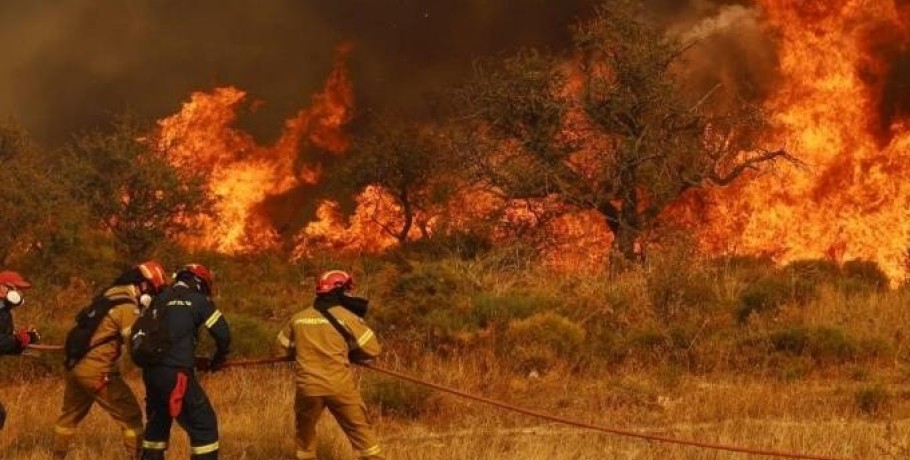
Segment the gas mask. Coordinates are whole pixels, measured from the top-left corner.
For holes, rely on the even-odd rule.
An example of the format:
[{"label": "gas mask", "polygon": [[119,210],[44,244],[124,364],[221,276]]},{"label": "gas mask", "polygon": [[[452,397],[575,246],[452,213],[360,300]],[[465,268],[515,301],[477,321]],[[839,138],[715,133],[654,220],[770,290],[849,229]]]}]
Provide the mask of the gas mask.
[{"label": "gas mask", "polygon": [[150,294],[146,293],[142,293],[139,298],[139,303],[142,308],[147,308],[152,304],[153,298]]},{"label": "gas mask", "polygon": [[2,301],[5,307],[9,308],[21,306],[25,303],[24,297],[22,296],[21,292],[14,288],[9,286],[0,286],[0,295],[2,295]]}]

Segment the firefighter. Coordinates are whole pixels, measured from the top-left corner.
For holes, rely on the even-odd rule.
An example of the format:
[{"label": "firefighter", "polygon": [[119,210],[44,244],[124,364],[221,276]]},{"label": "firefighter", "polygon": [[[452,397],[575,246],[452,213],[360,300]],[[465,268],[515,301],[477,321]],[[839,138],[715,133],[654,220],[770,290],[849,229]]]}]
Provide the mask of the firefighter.
[{"label": "firefighter", "polygon": [[53,452],[56,459],[65,458],[78,426],[96,402],[121,426],[124,445],[129,459],[137,457],[142,427],[142,412],[134,393],[120,375],[119,366],[122,345],[139,313],[140,306],[149,304],[152,296],[159,292],[167,283],[167,277],[162,266],[153,260],[132,267],[124,272],[99,296],[77,316],[77,325],[67,334],[65,385],[62,412],[54,428]]},{"label": "firefighter", "polygon": [[[31,287],[31,284],[24,280],[22,276],[16,272],[3,270],[0,274],[0,354],[10,355],[22,353],[31,343],[36,343],[40,340],[40,336],[35,328],[21,329],[15,332],[11,309],[23,305],[25,301],[22,291]],[[6,413],[5,409],[0,402],[0,431],[5,426]]]},{"label": "firefighter", "polygon": [[338,421],[359,457],[366,459],[383,459],[378,439],[373,430],[351,369],[351,362],[367,362],[379,356],[381,350],[380,345],[372,330],[366,326],[363,319],[367,312],[368,300],[347,295],[353,288],[353,278],[344,271],[334,270],[323,273],[317,280],[316,297],[313,306],[295,314],[276,337],[280,355],[294,358],[296,363],[296,390],[295,405],[297,460],[316,459],[316,423],[326,407]]},{"label": "firefighter", "polygon": [[[227,322],[212,300],[215,287],[213,274],[201,264],[190,264],[177,271],[174,278],[174,284],[157,298],[152,308],[163,308],[162,320],[170,338],[170,344],[158,365],[143,368],[143,376],[147,397],[147,422],[143,444],[142,460],[163,460],[168,444],[173,419],[189,434],[192,460],[214,460],[218,458],[219,442],[217,419],[211,403],[196,378],[194,365],[201,370],[217,370],[224,362],[229,352],[230,334]],[[216,350],[211,360],[194,358],[200,326],[205,326],[215,342]]]}]

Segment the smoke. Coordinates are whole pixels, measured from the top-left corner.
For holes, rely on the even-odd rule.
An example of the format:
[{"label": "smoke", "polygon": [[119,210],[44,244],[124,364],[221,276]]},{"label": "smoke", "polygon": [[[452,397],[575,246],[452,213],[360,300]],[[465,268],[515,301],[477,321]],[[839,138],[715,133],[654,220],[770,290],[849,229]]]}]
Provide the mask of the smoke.
[{"label": "smoke", "polygon": [[[480,57],[505,54],[525,46],[560,50],[571,42],[570,24],[587,14],[599,0],[468,0],[320,1],[276,0],[263,3],[234,0],[140,0],[129,2],[78,0],[39,2],[29,0],[3,0],[0,11],[0,118],[13,117],[42,142],[54,145],[68,140],[73,134],[103,125],[115,114],[130,110],[150,121],[174,114],[191,92],[226,85],[243,88],[257,104],[240,119],[241,127],[265,144],[278,138],[284,120],[309,103],[310,95],[319,90],[332,65],[332,52],[339,43],[351,42],[355,49],[349,60],[359,112],[391,108],[418,113],[432,107],[432,97],[471,75],[473,61]],[[726,90],[760,102],[776,87],[777,57],[774,34],[764,26],[761,12],[752,0],[645,0],[645,9],[681,38],[699,40],[688,56],[688,70],[697,94],[721,84]],[[910,111],[906,83],[910,68],[906,43],[898,48],[876,40],[878,30],[869,33],[870,60],[863,74],[878,91],[880,132]],[[805,8],[807,18],[828,13],[825,7]],[[888,28],[906,35],[908,21]]]},{"label": "smoke", "polygon": [[670,31],[684,43],[693,44],[686,56],[686,72],[694,95],[706,94],[718,85],[721,91],[714,94],[722,94],[727,97],[726,101],[733,104],[742,99],[760,104],[777,86],[778,78],[777,48],[770,32],[764,25],[761,12],[757,7],[738,4],[709,3],[702,1],[697,9],[699,14],[674,22]]},{"label": "smoke", "polygon": [[895,21],[882,21],[868,25],[861,35],[862,44],[866,54],[858,69],[859,76],[867,86],[873,107],[869,123],[869,129],[878,141],[880,147],[886,147],[894,137],[896,128],[906,130],[909,126],[897,127],[900,122],[910,120],[910,2],[895,2],[899,7],[900,14]]},{"label": "smoke", "polygon": [[571,39],[567,25],[590,8],[595,0],[495,0],[386,1],[352,0],[342,2],[283,0],[255,2],[232,0],[144,0],[128,2],[84,0],[59,0],[52,2],[6,0],[0,3],[0,115],[16,119],[41,141],[54,144],[67,140],[72,134],[105,123],[114,114],[129,110],[150,121],[174,113],[193,90],[208,90],[217,85],[236,85],[264,104],[240,122],[260,140],[268,143],[279,135],[283,120],[307,104],[331,69],[333,48],[348,40],[356,46],[350,64],[360,110],[397,105],[409,111],[425,106],[426,98],[470,75],[473,59],[526,46],[561,47]]}]

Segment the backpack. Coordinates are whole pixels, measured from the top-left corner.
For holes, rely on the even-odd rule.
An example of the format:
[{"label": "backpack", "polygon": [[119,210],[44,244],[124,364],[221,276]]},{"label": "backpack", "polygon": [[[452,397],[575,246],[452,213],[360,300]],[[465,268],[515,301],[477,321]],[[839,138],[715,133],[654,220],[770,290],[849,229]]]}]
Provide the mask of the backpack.
[{"label": "backpack", "polygon": [[151,305],[143,310],[131,328],[129,352],[134,363],[143,368],[153,367],[161,364],[170,351],[172,344],[171,336],[166,323],[165,318],[168,310],[167,305],[172,296],[163,293],[156,298]]},{"label": "backpack", "polygon": [[84,358],[91,350],[99,346],[120,339],[118,334],[91,345],[91,339],[102,321],[113,307],[122,303],[122,299],[115,300],[102,295],[97,297],[77,314],[75,318],[76,325],[67,334],[64,346],[65,358],[64,365],[67,370],[72,370],[78,362]]}]

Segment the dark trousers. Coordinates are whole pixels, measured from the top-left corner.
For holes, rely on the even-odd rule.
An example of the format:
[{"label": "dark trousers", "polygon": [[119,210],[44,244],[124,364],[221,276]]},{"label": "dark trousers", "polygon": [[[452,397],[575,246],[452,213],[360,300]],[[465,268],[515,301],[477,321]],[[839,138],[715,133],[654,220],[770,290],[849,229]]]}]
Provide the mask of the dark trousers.
[{"label": "dark trousers", "polygon": [[174,419],[171,414],[172,396],[180,378],[185,378],[185,390],[182,407],[176,417],[177,423],[189,434],[192,460],[216,460],[218,456],[219,441],[216,415],[207,396],[198,382],[193,371],[160,366],[143,370],[143,379],[146,389],[146,398],[147,422],[143,444],[143,460],[156,460],[164,458],[164,453],[167,448],[172,423]]}]

